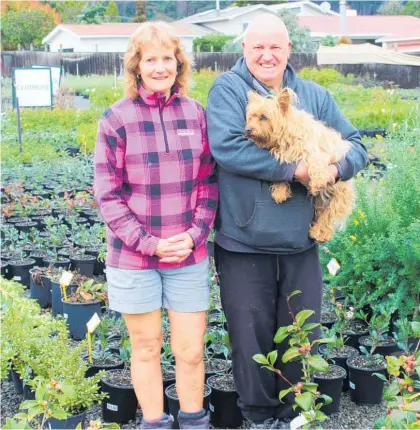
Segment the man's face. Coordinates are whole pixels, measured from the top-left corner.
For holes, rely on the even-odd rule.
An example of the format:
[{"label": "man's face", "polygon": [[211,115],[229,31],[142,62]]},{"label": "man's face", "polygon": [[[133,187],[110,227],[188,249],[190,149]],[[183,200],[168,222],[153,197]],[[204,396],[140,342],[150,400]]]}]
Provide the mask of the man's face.
[{"label": "man's face", "polygon": [[281,85],[283,78],[283,74],[286,67],[292,44],[288,39],[286,33],[280,30],[273,32],[266,32],[262,29],[261,31],[254,31],[250,34],[248,34],[242,45],[247,66],[251,73],[259,80],[270,87]]}]

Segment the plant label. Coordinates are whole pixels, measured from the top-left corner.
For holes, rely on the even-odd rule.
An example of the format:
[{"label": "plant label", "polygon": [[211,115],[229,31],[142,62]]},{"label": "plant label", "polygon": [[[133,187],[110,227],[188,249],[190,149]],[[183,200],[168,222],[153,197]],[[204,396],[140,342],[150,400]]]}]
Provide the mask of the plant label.
[{"label": "plant label", "polygon": [[18,281],[22,280],[21,279],[21,276],[15,276],[14,275],[13,280]]},{"label": "plant label", "polygon": [[341,267],[338,262],[335,258],[332,258],[327,265],[328,270],[331,275],[335,276],[338,272]]},{"label": "plant label", "polygon": [[349,381],[349,387],[354,390],[355,388],[355,384],[353,382]]},{"label": "plant label", "polygon": [[214,412],[215,409],[213,405],[210,403],[209,406],[210,411],[213,412]]},{"label": "plant label", "polygon": [[63,314],[64,319],[68,319],[68,314],[64,313]]},{"label": "plant label", "polygon": [[73,274],[72,273],[68,271],[64,271],[59,281],[60,285],[63,285],[67,287],[71,282],[73,278]]},{"label": "plant label", "polygon": [[100,323],[101,321],[97,313],[95,313],[92,317],[87,323],[87,329],[89,333],[93,333]]},{"label": "plant label", "polygon": [[306,418],[302,415],[300,414],[289,423],[290,427],[291,430],[294,430],[300,428],[308,422]]},{"label": "plant label", "polygon": [[107,403],[106,406],[108,410],[114,411],[118,411],[118,406],[113,404]]}]

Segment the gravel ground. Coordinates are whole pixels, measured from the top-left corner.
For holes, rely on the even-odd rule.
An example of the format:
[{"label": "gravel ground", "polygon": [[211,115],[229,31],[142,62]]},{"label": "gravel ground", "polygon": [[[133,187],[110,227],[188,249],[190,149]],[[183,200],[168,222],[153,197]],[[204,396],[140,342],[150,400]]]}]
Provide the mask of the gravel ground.
[{"label": "gravel ground", "polygon": [[[374,422],[386,413],[385,401],[382,405],[368,406],[357,405],[351,401],[349,393],[343,393],[341,401],[340,412],[336,414],[331,415],[329,420],[323,423],[324,429],[373,429]],[[5,380],[1,385],[1,428],[4,428],[5,421],[7,417],[11,417],[18,412],[19,403],[23,400],[23,396],[15,394],[12,381]],[[141,411],[139,410],[136,417],[136,422],[133,421],[125,425],[121,425],[122,429],[140,429]],[[101,409],[100,405],[95,405],[87,416],[88,420],[101,418]],[[245,421],[241,428],[247,428]]]}]

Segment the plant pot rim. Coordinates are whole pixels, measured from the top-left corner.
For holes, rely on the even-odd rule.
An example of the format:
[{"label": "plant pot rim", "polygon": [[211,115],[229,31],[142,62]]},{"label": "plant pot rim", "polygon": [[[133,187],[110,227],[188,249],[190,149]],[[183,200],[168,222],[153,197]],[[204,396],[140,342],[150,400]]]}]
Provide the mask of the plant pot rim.
[{"label": "plant pot rim", "polygon": [[[395,340],[392,336],[387,336],[391,339],[393,339],[393,341],[383,344],[380,343],[377,347],[392,347],[396,346],[397,342]],[[371,346],[371,344],[365,343],[367,344],[362,343],[361,340],[371,338],[370,334],[366,336],[363,336],[358,339],[359,345],[364,346]]]},{"label": "plant pot rim", "polygon": [[[88,355],[85,355],[81,357],[87,364],[90,367],[100,367],[104,369],[109,368],[109,370],[114,370],[113,368],[120,365],[125,362],[117,355],[115,355],[116,359],[117,357],[119,361],[113,364],[100,364],[90,363],[88,359]],[[115,369],[118,370],[123,370],[121,369]]]},{"label": "plant pot rim", "polygon": [[[206,383],[212,390],[215,390],[228,393],[236,392],[236,389],[229,390],[227,389],[223,389],[215,387],[213,387],[211,383],[214,382],[212,381],[218,377],[223,376],[229,375],[224,373],[220,373],[211,376],[207,378]],[[233,376],[231,373],[230,376],[231,374],[233,378]]]},{"label": "plant pot rim", "polygon": [[[318,379],[327,380],[334,380],[343,379],[347,376],[347,372],[346,371],[343,367],[338,365],[330,364],[329,366],[329,370],[333,368],[340,369],[341,373],[342,374],[335,377],[324,377],[323,374],[328,374],[328,370],[327,372],[314,372],[314,378]],[[316,377],[315,375],[316,373]]]},{"label": "plant pot rim", "polygon": [[63,304],[78,305],[89,305],[100,304],[103,302],[100,300],[96,300],[89,302],[77,302],[65,301],[65,300],[63,297],[61,300]]},{"label": "plant pot rim", "polygon": [[[175,383],[170,385],[165,389],[165,395],[169,398],[173,400],[179,400],[178,396],[174,397],[174,396],[168,394],[169,390],[173,388],[176,384]],[[207,384],[205,382],[204,387],[204,394],[203,398],[210,396],[212,392],[212,388]],[[206,389],[208,389],[208,393],[206,395]]]},{"label": "plant pot rim", "polygon": [[[8,263],[11,265],[16,265],[17,267],[21,267],[30,266],[36,263],[36,260],[29,258],[24,257],[20,259],[17,258],[8,260]],[[19,260],[25,260],[29,261],[24,264],[16,264],[13,262],[17,261],[21,261]],[[31,263],[28,262],[31,261]]]},{"label": "plant pot rim", "polygon": [[105,374],[101,379],[101,381],[102,383],[114,388],[125,390],[130,390],[134,389],[132,382],[131,383],[130,385],[116,385],[109,382],[103,379],[106,377],[106,374],[125,371],[129,373],[129,370],[124,368],[122,369],[113,369],[107,370],[106,369]]},{"label": "plant pot rim", "polygon": [[[348,358],[360,355],[360,353],[358,349],[349,345],[344,345],[345,348],[350,349],[354,352],[354,354],[347,356],[333,355],[330,357],[328,358]],[[327,344],[320,344],[318,350],[321,355],[326,356]]]},{"label": "plant pot rim", "polygon": [[71,255],[69,256],[70,260],[72,260],[76,262],[93,261],[97,260],[96,259],[96,257],[89,254],[84,254],[82,255],[86,256],[90,258],[82,258],[84,259],[75,258],[75,257]]},{"label": "plant pot rim", "polygon": [[60,421],[60,422],[65,421],[71,418],[75,418],[80,416],[88,414],[87,413],[87,408],[84,408],[82,412],[74,413],[73,413],[66,411],[69,415],[67,418],[63,419],[59,419],[54,417],[51,417],[47,420],[51,420],[51,419],[55,420]]},{"label": "plant pot rim", "polygon": [[364,356],[357,356],[353,357],[349,357],[346,361],[346,365],[350,368],[356,370],[360,370],[365,371],[374,372],[382,370],[386,370],[386,361],[387,360],[383,359],[383,366],[379,367],[371,368],[362,367],[358,367],[352,364],[350,361],[357,357],[358,358]]}]

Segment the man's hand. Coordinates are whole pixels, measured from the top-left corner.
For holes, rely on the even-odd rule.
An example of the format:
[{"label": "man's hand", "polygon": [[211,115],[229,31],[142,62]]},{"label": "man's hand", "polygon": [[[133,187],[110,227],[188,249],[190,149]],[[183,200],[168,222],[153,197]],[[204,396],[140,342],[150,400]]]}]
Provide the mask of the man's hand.
[{"label": "man's hand", "polygon": [[[308,168],[305,162],[304,161],[300,161],[297,166],[294,176],[296,181],[299,182],[308,188],[309,183],[310,179],[308,172]],[[331,177],[329,181],[330,184],[334,184],[338,178],[339,177],[339,173],[337,167],[333,164],[332,164],[328,167],[330,174]]]},{"label": "man's hand", "polygon": [[191,254],[194,243],[191,237],[188,233],[185,232],[180,234],[173,236],[167,239],[160,239],[156,250],[155,254],[160,257],[160,262],[165,263],[179,263],[183,261]]}]

